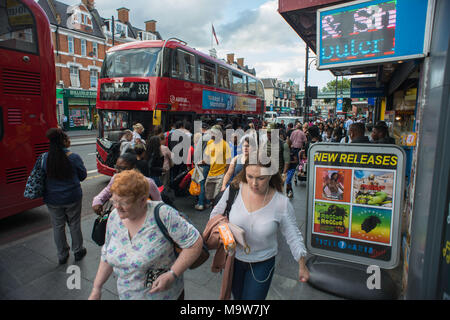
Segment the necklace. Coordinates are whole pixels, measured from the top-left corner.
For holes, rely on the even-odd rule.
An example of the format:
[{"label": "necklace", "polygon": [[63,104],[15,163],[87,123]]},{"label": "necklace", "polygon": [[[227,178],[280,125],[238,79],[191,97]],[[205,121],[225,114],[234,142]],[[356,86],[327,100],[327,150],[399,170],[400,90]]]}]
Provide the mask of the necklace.
[{"label": "necklace", "polygon": [[[250,226],[251,233],[253,233],[253,227],[256,219],[254,214],[253,213],[257,210],[252,210],[252,212],[250,212],[251,225]],[[268,186],[266,190],[263,202],[261,207],[262,209],[265,205],[267,195],[270,188],[270,186]]]}]

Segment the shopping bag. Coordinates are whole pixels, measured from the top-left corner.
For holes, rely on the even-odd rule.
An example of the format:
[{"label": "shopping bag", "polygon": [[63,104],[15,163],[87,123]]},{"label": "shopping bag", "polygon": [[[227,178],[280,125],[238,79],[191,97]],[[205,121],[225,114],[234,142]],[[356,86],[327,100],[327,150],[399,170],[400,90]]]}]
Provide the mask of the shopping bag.
[{"label": "shopping bag", "polygon": [[197,183],[192,179],[191,180],[190,186],[189,188],[189,192],[192,196],[196,196],[200,195],[201,189],[199,184]]},{"label": "shopping bag", "polygon": [[192,175],[191,180],[196,182],[198,184],[205,179],[204,174],[203,176],[203,171],[201,169],[198,165],[195,165],[194,171]]}]

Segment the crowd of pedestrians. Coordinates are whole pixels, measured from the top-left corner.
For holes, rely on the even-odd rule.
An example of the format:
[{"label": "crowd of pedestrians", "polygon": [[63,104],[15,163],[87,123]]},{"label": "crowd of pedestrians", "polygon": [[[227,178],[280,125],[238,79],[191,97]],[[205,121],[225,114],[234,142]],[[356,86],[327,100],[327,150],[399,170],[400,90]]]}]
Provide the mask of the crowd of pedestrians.
[{"label": "crowd of pedestrians", "polygon": [[[295,221],[294,210],[289,198],[295,196],[291,180],[304,177],[309,147],[316,142],[344,143],[396,143],[389,135],[386,123],[366,124],[359,119],[344,119],[299,123],[251,123],[239,125],[220,122],[210,125],[202,122],[202,131],[194,134],[190,130],[190,123],[176,122],[165,133],[159,125],[150,134],[144,135],[144,126],[137,122],[132,130],[124,130],[116,148],[115,173],[107,186],[92,200],[92,210],[100,216],[108,200],[115,206],[109,217],[100,263],[90,299],[100,299],[102,286],[113,271],[118,277],[118,290],[120,299],[184,299],[183,274],[200,255],[202,247],[202,238],[197,228],[178,214],[169,190],[174,191],[175,197],[189,195],[185,177],[195,175],[200,190],[194,195],[196,200],[195,209],[200,212],[212,207],[209,221],[225,220],[245,233],[246,249],[238,245],[232,254],[233,262],[227,264],[227,274],[233,274],[229,287],[235,299],[265,299],[272,279],[277,251],[277,230],[280,229],[290,247],[293,257],[299,264],[299,281],[306,282],[310,276],[304,260],[306,253],[303,238]],[[71,140],[62,130],[54,128],[47,132],[51,150],[44,156],[44,166],[47,178],[44,200],[51,215],[59,264],[65,264],[70,256],[65,234],[65,223],[69,225],[72,238],[72,249],[76,260],[81,260],[87,252],[83,245],[80,225],[82,192],[80,182],[86,178],[86,170],[80,157],[69,150]],[[159,210],[159,214],[171,237],[182,250],[176,255],[172,245],[158,229],[154,218],[155,210]],[[208,249],[217,249],[221,242],[212,236],[214,246]],[[269,156],[269,162],[262,163],[263,152]],[[226,129],[233,129],[231,139],[226,135]],[[207,228],[209,240],[215,223],[213,228]],[[158,209],[161,202],[169,204]]]}]

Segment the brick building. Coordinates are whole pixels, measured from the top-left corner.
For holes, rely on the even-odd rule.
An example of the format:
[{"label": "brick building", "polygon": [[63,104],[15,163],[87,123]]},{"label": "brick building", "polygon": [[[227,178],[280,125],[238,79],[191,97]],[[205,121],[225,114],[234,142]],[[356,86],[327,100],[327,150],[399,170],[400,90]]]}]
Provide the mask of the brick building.
[{"label": "brick building", "polygon": [[136,28],[129,22],[129,8],[117,8],[118,19],[111,18],[107,19],[101,17],[95,6],[95,0],[82,0],[79,4],[70,6],[61,2],[52,0],[38,0],[39,4],[46,13],[50,21],[55,54],[57,93],[57,106],[56,110],[59,123],[69,130],[78,129],[86,129],[95,127],[96,113],[95,105],[98,79],[106,52],[111,46],[138,40],[162,40],[161,36],[156,30],[156,20],[145,21],[145,29]]}]

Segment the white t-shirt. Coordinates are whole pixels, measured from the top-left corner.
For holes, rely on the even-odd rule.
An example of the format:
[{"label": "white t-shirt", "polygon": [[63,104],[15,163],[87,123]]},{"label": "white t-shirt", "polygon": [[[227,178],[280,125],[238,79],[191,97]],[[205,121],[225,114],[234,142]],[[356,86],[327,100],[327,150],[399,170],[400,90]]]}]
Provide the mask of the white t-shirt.
[{"label": "white t-shirt", "polygon": [[[243,247],[237,246],[235,256],[238,260],[246,262],[257,262],[264,261],[273,257],[278,253],[277,232],[279,228],[285,238],[289,246],[294,259],[298,261],[302,256],[306,256],[306,249],[304,244],[303,237],[297,225],[293,207],[288,198],[276,191],[269,203],[264,207],[251,213],[248,212],[243,202],[241,194],[242,183],[240,189],[231,209],[229,218],[230,222],[244,229],[246,241],[251,250],[249,254],[244,253]],[[223,213],[226,207],[229,191],[228,186],[222,197],[211,213],[210,217]]]}]

